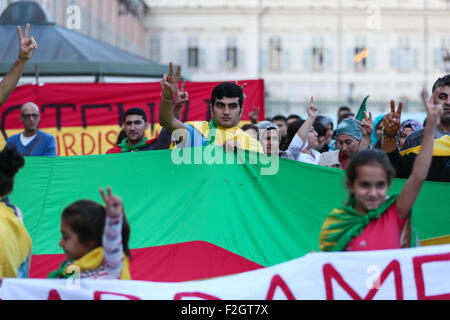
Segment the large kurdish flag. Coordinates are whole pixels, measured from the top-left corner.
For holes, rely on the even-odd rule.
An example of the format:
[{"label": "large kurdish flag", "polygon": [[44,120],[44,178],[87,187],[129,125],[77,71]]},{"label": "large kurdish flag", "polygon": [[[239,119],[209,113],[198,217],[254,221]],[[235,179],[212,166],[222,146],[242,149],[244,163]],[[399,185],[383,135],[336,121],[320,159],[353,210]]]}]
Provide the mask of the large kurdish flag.
[{"label": "large kurdish flag", "polygon": [[[19,172],[11,199],[24,212],[25,222],[33,241],[32,277],[45,278],[48,272],[57,268],[64,256],[58,244],[60,239],[60,216],[65,207],[76,200],[91,199],[100,203],[99,187],[112,186],[113,193],[122,197],[131,228],[130,246],[132,250],[131,272],[134,280],[168,281],[183,281],[221,276],[270,266],[302,256],[311,251],[317,251],[320,229],[327,214],[336,206],[344,201],[347,195],[343,170],[320,167],[279,158],[277,174],[261,175],[262,169],[267,168],[268,159],[277,167],[276,159],[264,156],[258,164],[176,164],[172,161],[173,151],[165,150],[140,153],[52,158],[26,158],[26,167]],[[413,211],[413,220],[421,240],[450,235],[448,196],[450,192],[450,183],[425,183]],[[390,192],[395,193],[400,191],[405,180],[395,180]],[[217,151],[219,156],[223,156],[222,151]]]}]

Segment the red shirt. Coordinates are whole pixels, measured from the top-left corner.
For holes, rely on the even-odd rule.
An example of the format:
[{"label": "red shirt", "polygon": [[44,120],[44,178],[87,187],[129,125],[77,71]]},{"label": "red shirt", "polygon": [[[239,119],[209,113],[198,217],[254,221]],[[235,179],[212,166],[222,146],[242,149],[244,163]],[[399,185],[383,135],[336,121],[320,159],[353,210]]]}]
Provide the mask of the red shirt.
[{"label": "red shirt", "polygon": [[361,234],[350,241],[345,250],[348,251],[361,251],[376,250],[397,249],[401,249],[401,234],[405,223],[408,219],[402,220],[399,216],[395,202],[377,219],[372,220],[365,228]]}]

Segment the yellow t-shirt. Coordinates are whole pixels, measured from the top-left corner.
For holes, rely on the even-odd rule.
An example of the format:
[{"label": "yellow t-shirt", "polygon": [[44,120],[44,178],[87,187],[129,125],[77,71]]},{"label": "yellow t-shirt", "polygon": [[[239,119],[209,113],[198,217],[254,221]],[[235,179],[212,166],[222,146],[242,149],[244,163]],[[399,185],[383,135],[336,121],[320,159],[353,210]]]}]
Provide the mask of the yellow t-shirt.
[{"label": "yellow t-shirt", "polygon": [[16,213],[18,209],[10,204],[7,199],[1,199],[0,202],[0,278],[24,278],[28,277],[32,245],[32,240],[22,221],[17,217]]},{"label": "yellow t-shirt", "polygon": [[[225,142],[230,140],[234,140],[238,141],[242,149],[255,152],[264,153],[264,151],[260,142],[236,126],[237,127],[227,128],[218,127],[216,132],[214,144],[221,145]],[[210,123],[205,121],[201,121],[197,122],[186,122],[193,127],[198,131],[207,139],[209,134],[210,128]]]}]

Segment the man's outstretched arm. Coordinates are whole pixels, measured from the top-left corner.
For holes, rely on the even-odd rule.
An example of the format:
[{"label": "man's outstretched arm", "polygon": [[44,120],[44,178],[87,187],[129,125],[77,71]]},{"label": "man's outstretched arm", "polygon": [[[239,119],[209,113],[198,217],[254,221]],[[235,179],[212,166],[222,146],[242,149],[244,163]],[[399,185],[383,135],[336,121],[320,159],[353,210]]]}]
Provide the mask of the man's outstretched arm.
[{"label": "man's outstretched arm", "polygon": [[181,67],[179,65],[175,76],[173,70],[173,65],[174,64],[170,63],[170,71],[169,75],[166,74],[161,82],[161,101],[159,113],[159,117],[160,123],[169,133],[173,133],[176,129],[186,129],[183,123],[176,118],[174,114],[174,110],[173,103],[174,99],[178,93],[178,82],[180,75],[181,71]]},{"label": "man's outstretched arm", "polygon": [[13,65],[10,70],[4,78],[0,83],[0,106],[4,104],[9,96],[15,88],[19,80],[22,75],[26,62],[30,59],[32,55],[32,51],[38,47],[37,43],[33,37],[29,37],[30,24],[27,23],[25,33],[26,34],[22,35],[22,31],[20,26],[17,26],[17,29],[19,41],[19,56]]}]

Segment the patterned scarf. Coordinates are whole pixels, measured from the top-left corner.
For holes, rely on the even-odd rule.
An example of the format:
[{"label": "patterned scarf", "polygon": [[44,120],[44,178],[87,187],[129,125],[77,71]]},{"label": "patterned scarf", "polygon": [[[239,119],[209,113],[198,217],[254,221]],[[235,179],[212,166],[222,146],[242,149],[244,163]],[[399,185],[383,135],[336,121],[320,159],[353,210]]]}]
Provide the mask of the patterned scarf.
[{"label": "patterned scarf", "polygon": [[[100,267],[104,260],[103,247],[98,247],[88,253],[78,260],[75,261],[71,260],[66,260],[60,265],[59,269],[49,273],[48,278],[51,279],[70,278],[74,276],[74,270],[69,270],[69,267],[78,267],[81,273],[87,271],[91,270],[95,270]],[[124,255],[123,266],[121,276],[121,280],[131,280],[131,277],[129,269],[129,261],[125,254]]]},{"label": "patterned scarf", "polygon": [[355,210],[355,200],[353,196],[349,198],[348,205],[333,209],[326,219],[322,228],[320,239],[320,251],[344,251],[351,239],[360,235],[366,226],[374,219],[378,219],[397,199],[398,195],[390,197],[381,204],[381,206],[368,212],[364,215],[362,215]]},{"label": "patterned scarf", "polygon": [[128,144],[128,139],[124,139],[118,146],[119,147],[122,149],[122,153],[131,152],[139,152],[141,148],[145,147],[147,146],[146,142],[147,140],[148,139],[144,138],[141,143],[136,145],[132,146]]}]

